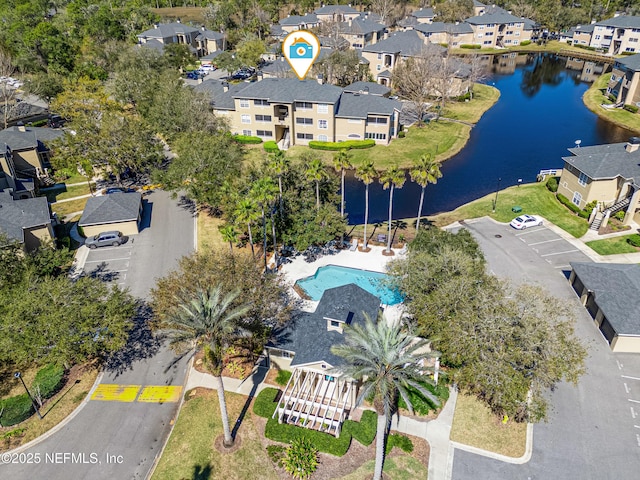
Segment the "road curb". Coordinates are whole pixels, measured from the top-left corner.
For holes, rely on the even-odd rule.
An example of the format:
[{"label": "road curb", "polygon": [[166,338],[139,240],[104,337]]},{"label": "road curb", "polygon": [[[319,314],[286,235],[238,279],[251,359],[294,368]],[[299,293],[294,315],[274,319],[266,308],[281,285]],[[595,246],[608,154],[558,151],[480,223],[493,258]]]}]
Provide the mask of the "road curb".
[{"label": "road curb", "polygon": [[86,405],[90,399],[93,393],[103,378],[104,373],[102,370],[97,376],[95,381],[87,395],[83,401],[66,417],[62,421],[40,436],[23,445],[4,453],[9,454],[20,453],[40,443],[56,433],[68,424]]},{"label": "road curb", "polygon": [[527,423],[526,441],[525,452],[521,457],[511,457],[471,446],[452,441],[451,444],[454,448],[490,458],[496,460],[512,464],[522,464],[527,463],[531,459],[533,446],[533,423]]}]

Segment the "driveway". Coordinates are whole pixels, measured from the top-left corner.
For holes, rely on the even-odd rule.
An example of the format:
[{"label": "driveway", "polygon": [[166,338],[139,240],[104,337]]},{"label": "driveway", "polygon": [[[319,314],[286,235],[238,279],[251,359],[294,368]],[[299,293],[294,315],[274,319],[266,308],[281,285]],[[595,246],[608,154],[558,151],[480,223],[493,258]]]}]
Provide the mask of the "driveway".
[{"label": "driveway", "polygon": [[530,462],[520,465],[509,464],[460,450],[454,452],[452,479],[456,480],[501,479],[551,480],[584,479],[637,479],[640,468],[640,356],[628,354],[613,354],[591,318],[583,307],[567,281],[565,267],[569,261],[590,261],[586,255],[576,252],[573,244],[563,239],[546,227],[518,232],[503,224],[485,218],[466,222],[466,226],[478,241],[485,254],[489,269],[500,277],[509,279],[515,283],[527,282],[541,285],[556,296],[575,307],[576,333],[588,349],[589,355],[586,361],[587,373],[581,378],[577,387],[563,383],[549,394],[551,407],[548,422],[534,425],[533,452]]},{"label": "driveway", "polygon": [[[0,466],[0,478],[44,478],[52,480],[87,479],[145,479],[164,443],[177,414],[180,399],[183,393],[188,357],[177,355],[169,349],[165,340],[152,336],[147,324],[149,310],[141,307],[128,347],[108,361],[100,383],[77,415],[65,424],[63,428],[24,452],[40,459],[39,463],[18,463]],[[191,211],[170,198],[169,193],[157,191],[147,196],[141,234],[131,237],[127,243],[118,247],[107,247],[89,252],[85,270],[89,273],[98,269],[101,277],[127,288],[138,298],[144,299],[158,278],[177,266],[179,258],[192,252],[194,243],[194,219]],[[86,385],[78,388],[89,390],[90,386]]]}]

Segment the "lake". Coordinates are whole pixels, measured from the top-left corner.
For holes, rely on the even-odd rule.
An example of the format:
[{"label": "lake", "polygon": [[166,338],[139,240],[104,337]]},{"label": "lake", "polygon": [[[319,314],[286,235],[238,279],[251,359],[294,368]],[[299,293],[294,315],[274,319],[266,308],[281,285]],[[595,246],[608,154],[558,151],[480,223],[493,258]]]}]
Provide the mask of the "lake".
[{"label": "lake", "polygon": [[[437,183],[426,187],[423,216],[451,210],[496,190],[499,184],[500,189],[517,184],[519,179],[524,183],[534,182],[540,169],[561,168],[563,164],[562,157],[570,155],[567,149],[574,147],[577,139],[583,146],[626,141],[633,133],[602,120],[586,108],[581,97],[602,70],[603,66],[548,54],[509,54],[504,56],[487,57],[490,75],[485,82],[500,89],[501,97],[472,130],[469,141],[462,151],[442,164],[443,177]],[[394,218],[408,218],[417,216],[420,187],[411,182],[408,176],[404,188],[394,191]],[[350,174],[346,184],[346,206],[350,224],[364,223],[364,185]],[[376,182],[370,185],[370,223],[385,221],[388,217],[388,193]]]}]

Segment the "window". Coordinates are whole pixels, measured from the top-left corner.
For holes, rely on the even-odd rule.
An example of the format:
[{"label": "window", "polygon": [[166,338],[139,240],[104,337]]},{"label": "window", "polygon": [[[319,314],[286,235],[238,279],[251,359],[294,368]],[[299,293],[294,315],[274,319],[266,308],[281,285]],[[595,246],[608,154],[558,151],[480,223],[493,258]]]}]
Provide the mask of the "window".
[{"label": "window", "polygon": [[581,194],[578,192],[574,192],[573,198],[572,199],[572,203],[573,203],[578,206],[580,206],[581,200]]},{"label": "window", "polygon": [[339,328],[340,326],[340,322],[333,320],[331,320],[330,323],[331,327]]},{"label": "window", "polygon": [[242,135],[249,136],[251,136],[252,135],[252,131],[250,130],[242,130]]},{"label": "window", "polygon": [[579,176],[579,180],[578,181],[580,185],[584,186],[587,184],[588,180],[588,176],[581,172]]},{"label": "window", "polygon": [[520,31],[516,31],[515,34],[515,36],[520,36]]},{"label": "window", "polygon": [[635,48],[629,47],[628,47],[624,50],[627,52],[634,52],[635,50]]},{"label": "window", "polygon": [[482,32],[481,34],[480,32],[477,36],[477,38],[483,38]]},{"label": "window", "polygon": [[367,139],[386,140],[387,136],[385,133],[376,133],[369,132],[365,133],[365,138]]},{"label": "window", "polygon": [[254,105],[257,106],[269,106],[269,102],[266,100],[259,99],[255,99],[254,101]]},{"label": "window", "polygon": [[249,100],[245,99],[241,99],[240,102],[240,108],[249,108],[250,106],[249,104]]},{"label": "window", "polygon": [[484,25],[478,25],[478,29],[482,30],[483,28],[484,30]]},{"label": "window", "polygon": [[313,108],[313,104],[310,102],[295,102],[295,105],[296,109],[303,109],[303,110],[307,109],[311,109]]},{"label": "window", "polygon": [[361,135],[357,134],[352,134],[354,133],[348,135],[349,140],[350,139],[360,139],[361,137]]},{"label": "window", "polygon": [[483,44],[486,45],[490,45],[492,43],[491,40],[486,40],[488,41],[484,41]]},{"label": "window", "polygon": [[318,141],[324,141],[324,142],[328,141],[328,139],[327,135],[321,134],[319,135],[318,136]]},{"label": "window", "polygon": [[487,32],[486,31],[485,36],[493,36],[493,32]]},{"label": "window", "polygon": [[348,119],[348,123],[357,124],[361,124],[361,120],[359,119]]},{"label": "window", "polygon": [[358,43],[354,43],[353,45],[352,43],[352,47],[355,49],[362,49],[363,47],[363,45]]},{"label": "window", "polygon": [[260,137],[273,137],[272,131],[266,130],[257,130],[256,135]]},{"label": "window", "polygon": [[324,114],[328,113],[328,105],[326,104],[318,104],[318,113],[322,113]]},{"label": "window", "polygon": [[272,119],[271,115],[255,115],[256,121],[259,122],[271,122],[272,120]]},{"label": "window", "polygon": [[614,74],[611,75],[611,80],[614,81],[616,80],[616,75]]},{"label": "window", "polygon": [[298,117],[296,119],[296,124],[301,125],[313,125],[313,120],[312,118]]},{"label": "window", "polygon": [[385,126],[388,122],[388,119],[385,117],[368,117],[367,120],[368,124],[385,124]]},{"label": "window", "polygon": [[600,35],[596,35],[595,38],[596,40],[600,40],[601,36]]},{"label": "window", "polygon": [[633,43],[637,43],[638,42],[638,38],[631,38],[630,37],[629,42]]},{"label": "window", "polygon": [[248,124],[252,123],[251,122],[251,116],[247,114],[243,114],[242,116],[241,114],[241,123]]},{"label": "window", "polygon": [[[335,381],[335,379],[334,377],[329,375],[325,375],[324,377],[325,381],[331,382]],[[325,368],[324,366],[323,364],[323,368]]]},{"label": "window", "polygon": [[381,66],[379,63],[376,68],[378,72],[379,71],[381,70]]},{"label": "window", "polygon": [[296,133],[296,138],[302,140],[313,140],[313,134],[309,133]]},{"label": "window", "polygon": [[321,129],[328,129],[328,124],[327,120],[321,119],[322,120],[318,120],[318,128]]},{"label": "window", "polygon": [[382,55],[383,54],[379,53],[378,52],[377,57],[378,60],[382,59]]}]

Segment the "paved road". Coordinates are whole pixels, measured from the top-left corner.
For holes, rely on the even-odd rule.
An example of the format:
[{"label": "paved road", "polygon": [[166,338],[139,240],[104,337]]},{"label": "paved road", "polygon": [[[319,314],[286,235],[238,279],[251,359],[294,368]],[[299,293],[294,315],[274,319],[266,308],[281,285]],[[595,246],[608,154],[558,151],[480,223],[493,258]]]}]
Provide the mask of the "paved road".
[{"label": "paved road", "polygon": [[[142,479],[146,477],[165,440],[177,412],[178,402],[145,396],[145,386],[164,387],[146,391],[158,393],[163,390],[182,391],[188,358],[178,357],[159,340],[151,337],[142,320],[135,329],[130,347],[110,363],[98,389],[109,389],[103,385],[135,386],[133,396],[125,401],[104,401],[93,399],[61,430],[25,452],[33,461],[39,454],[40,464],[17,464],[0,466],[0,478],[65,480],[86,479]],[[178,258],[193,251],[194,236],[193,216],[165,193],[157,191],[146,197],[144,228],[139,235],[132,237],[128,243],[119,247],[99,249],[89,253],[86,271],[90,272],[100,266],[100,275],[131,289],[132,293],[141,298],[145,297],[157,278],[176,267]],[[110,398],[118,398],[116,390]],[[72,458],[63,454],[76,454]]]},{"label": "paved road", "polygon": [[576,307],[576,332],[588,348],[587,374],[581,378],[578,387],[562,383],[550,396],[552,408],[548,422],[534,426],[532,458],[528,463],[521,465],[508,464],[460,450],[454,450],[453,480],[478,480],[523,479],[527,480],[618,479],[637,479],[640,471],[640,356],[627,354],[613,354],[587,312],[580,305],[566,278],[567,272],[564,268],[568,261],[591,261],[570,244],[544,227],[530,230],[524,235],[506,226],[487,219],[468,222],[467,227],[479,242],[486,256],[489,268],[498,276],[520,282],[538,283]]}]

